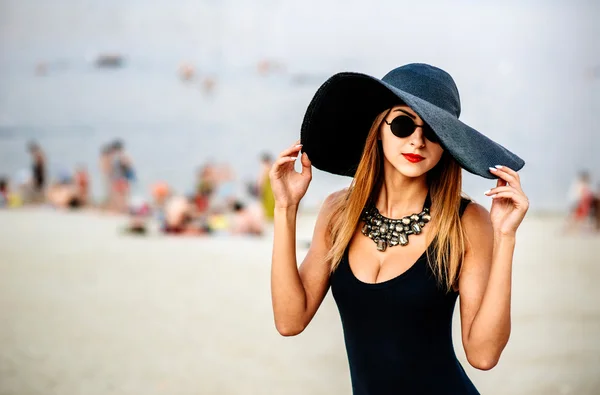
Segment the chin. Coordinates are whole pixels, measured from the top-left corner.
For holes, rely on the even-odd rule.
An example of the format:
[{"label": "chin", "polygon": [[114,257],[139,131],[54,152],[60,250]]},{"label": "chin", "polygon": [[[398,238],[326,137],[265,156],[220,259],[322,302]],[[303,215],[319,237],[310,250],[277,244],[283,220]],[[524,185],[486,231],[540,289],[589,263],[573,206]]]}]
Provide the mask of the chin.
[{"label": "chin", "polygon": [[396,170],[406,177],[417,178],[425,174],[429,169],[425,165],[421,164],[411,164],[405,165],[395,166]]}]

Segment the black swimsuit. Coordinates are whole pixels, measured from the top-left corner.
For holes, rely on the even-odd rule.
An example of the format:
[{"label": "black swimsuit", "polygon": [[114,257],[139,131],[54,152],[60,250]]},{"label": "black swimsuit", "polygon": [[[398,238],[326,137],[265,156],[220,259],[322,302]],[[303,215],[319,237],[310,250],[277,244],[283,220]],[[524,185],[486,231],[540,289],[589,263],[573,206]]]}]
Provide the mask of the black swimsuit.
[{"label": "black swimsuit", "polygon": [[[358,280],[350,269],[347,248],[339,266],[331,276],[331,288],[341,316],[354,395],[405,395],[479,394],[455,356],[452,338],[452,317],[458,293],[453,291],[448,293],[439,288],[427,261],[427,256],[424,252],[413,266],[399,276],[381,283],[369,284]],[[459,215],[464,212],[469,200],[462,198]]]}]

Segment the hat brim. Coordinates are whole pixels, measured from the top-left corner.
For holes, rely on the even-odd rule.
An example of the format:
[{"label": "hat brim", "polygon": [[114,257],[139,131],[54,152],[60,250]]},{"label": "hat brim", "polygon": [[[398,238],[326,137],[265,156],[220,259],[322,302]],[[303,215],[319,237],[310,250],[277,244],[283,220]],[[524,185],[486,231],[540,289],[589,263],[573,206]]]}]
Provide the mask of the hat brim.
[{"label": "hat brim", "polygon": [[353,177],[362,155],[368,133],[373,122],[378,114],[402,102],[415,111],[431,128],[438,137],[443,148],[448,151],[461,167],[470,172],[490,180],[498,177],[489,172],[489,167],[502,164],[518,172],[526,163],[519,157],[505,148],[459,120],[456,116],[428,102],[376,78],[360,73],[345,72],[336,74],[327,80],[317,91],[308,107],[301,128],[301,142],[313,165],[318,169],[335,174]]}]

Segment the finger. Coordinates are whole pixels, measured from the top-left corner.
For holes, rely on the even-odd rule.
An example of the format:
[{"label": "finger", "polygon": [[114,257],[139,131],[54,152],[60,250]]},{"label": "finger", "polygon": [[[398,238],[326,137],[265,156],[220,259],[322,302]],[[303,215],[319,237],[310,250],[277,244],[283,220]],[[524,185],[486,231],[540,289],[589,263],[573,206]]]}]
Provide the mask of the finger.
[{"label": "finger", "polygon": [[500,165],[497,165],[496,168],[507,173],[511,175],[519,182],[520,182],[520,176],[517,171],[514,170],[509,167]]},{"label": "finger", "polygon": [[301,156],[302,171],[301,174],[303,175],[307,175],[312,178],[312,167],[311,162],[308,156],[304,151]]},{"label": "finger", "polygon": [[511,186],[500,186],[502,187],[497,187],[489,190],[485,192],[485,195],[489,195],[488,196],[502,192],[514,192],[519,193],[521,192],[517,190]]},{"label": "finger", "polygon": [[514,187],[518,189],[520,189],[520,180],[507,172],[503,170],[506,167],[498,168],[490,167],[489,169],[491,173],[501,178],[509,184]]},{"label": "finger", "polygon": [[274,163],[271,169],[272,174],[276,174],[281,168],[287,164],[289,164],[297,159],[297,157],[284,156],[277,159]]},{"label": "finger", "polygon": [[297,156],[287,156],[279,158],[275,161],[275,163],[276,165],[281,166],[287,163],[293,162],[293,161],[297,160]]},{"label": "finger", "polygon": [[516,206],[520,207],[524,207],[526,211],[528,209],[529,203],[526,197],[523,196],[519,194],[514,191],[509,191],[505,192],[501,192],[491,196],[493,200],[502,199],[506,199],[510,200],[514,202]]},{"label": "finger", "polygon": [[302,146],[301,144],[296,144],[286,149],[280,153],[279,157],[280,157],[293,156],[291,155],[297,156],[298,152],[301,150]]},{"label": "finger", "polygon": [[496,187],[500,187],[508,185],[507,184],[507,182],[501,178],[499,178],[497,179],[497,183]]}]

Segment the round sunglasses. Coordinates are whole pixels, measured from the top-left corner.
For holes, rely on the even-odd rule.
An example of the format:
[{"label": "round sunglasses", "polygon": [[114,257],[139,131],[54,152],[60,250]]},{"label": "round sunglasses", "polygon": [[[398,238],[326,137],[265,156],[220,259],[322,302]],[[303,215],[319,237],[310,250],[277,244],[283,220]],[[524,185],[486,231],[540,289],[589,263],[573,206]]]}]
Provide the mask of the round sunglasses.
[{"label": "round sunglasses", "polygon": [[391,131],[396,137],[403,138],[409,137],[415,131],[418,126],[422,128],[424,137],[428,140],[433,143],[439,143],[439,139],[437,136],[429,126],[425,124],[421,125],[416,125],[413,119],[406,115],[399,115],[390,122],[384,120],[385,123],[390,126]]}]

